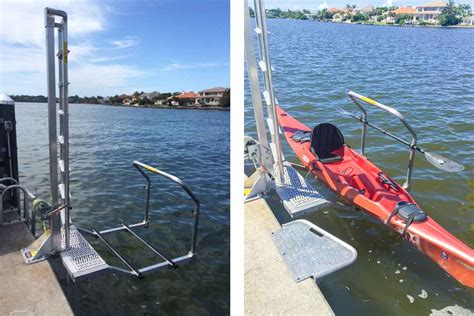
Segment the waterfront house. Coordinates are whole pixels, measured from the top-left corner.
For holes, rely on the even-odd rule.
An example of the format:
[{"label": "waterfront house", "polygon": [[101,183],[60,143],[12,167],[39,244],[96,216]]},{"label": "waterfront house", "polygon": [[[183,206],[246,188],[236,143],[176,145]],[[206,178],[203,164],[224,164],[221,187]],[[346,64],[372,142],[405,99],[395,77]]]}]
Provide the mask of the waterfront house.
[{"label": "waterfront house", "polygon": [[340,14],[344,13],[344,10],[333,7],[331,9],[330,7],[327,11],[334,14]]},{"label": "waterfront house", "polygon": [[154,105],[165,105],[169,103],[169,100],[165,99],[160,99],[162,100],[156,100],[154,103]]},{"label": "waterfront house", "polygon": [[199,105],[198,101],[199,97],[199,94],[197,94],[191,91],[192,92],[183,92],[180,94],[172,97],[173,101],[175,101],[175,103],[171,103],[175,105],[186,106],[194,106]]},{"label": "waterfront house", "polygon": [[414,15],[414,21],[420,23],[420,22],[432,24],[437,24],[439,23],[438,19],[442,12],[445,7],[447,7],[447,3],[441,1],[437,1],[416,7],[416,11]]},{"label": "waterfront house", "polygon": [[219,105],[220,101],[223,96],[226,89],[222,87],[217,87],[213,88],[204,90],[198,92],[200,100],[203,105],[210,106],[215,106]]},{"label": "waterfront house", "polygon": [[[414,17],[416,13],[416,9],[412,7],[408,6],[406,7],[400,7],[397,9],[390,11],[384,13],[385,21],[387,23],[395,23],[397,14],[398,15],[407,15],[412,17],[413,18]],[[412,21],[408,22],[409,23]]]},{"label": "waterfront house", "polygon": [[342,22],[344,15],[343,13],[335,13],[332,18],[332,21],[335,22]]},{"label": "waterfront house", "polygon": [[460,24],[465,25],[474,26],[474,14],[473,16],[465,17],[464,16],[462,23]]}]

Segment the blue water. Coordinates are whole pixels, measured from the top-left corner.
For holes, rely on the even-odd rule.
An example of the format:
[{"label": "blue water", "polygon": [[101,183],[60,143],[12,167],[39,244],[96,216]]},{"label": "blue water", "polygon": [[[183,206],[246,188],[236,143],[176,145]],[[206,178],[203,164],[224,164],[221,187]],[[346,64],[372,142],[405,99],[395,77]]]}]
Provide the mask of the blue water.
[{"label": "blue water", "polygon": [[[131,165],[133,160],[138,160],[180,177],[202,202],[197,248],[198,255],[195,262],[177,269],[147,275],[142,281],[130,276],[105,275],[75,284],[67,280],[66,273],[57,259],[52,260],[59,279],[74,312],[79,315],[109,314],[114,315],[169,314],[229,314],[230,290],[229,238],[229,112],[188,110],[130,108],[93,105],[70,105],[72,222],[78,227],[103,229],[119,226],[120,221],[132,223],[143,220],[144,200],[144,179]],[[152,175],[151,224],[149,229],[135,229],[139,233],[169,256],[180,256],[188,253],[191,237],[191,212],[193,205],[177,185]],[[44,199],[49,198],[49,166],[46,104],[16,103],[20,181]],[[109,239],[138,266],[157,263],[156,257],[124,232]],[[108,250],[98,242],[90,240],[108,262],[119,264]]]},{"label": "blue water", "polygon": [[[340,128],[348,144],[357,149],[360,145],[360,124],[352,119],[341,116],[335,109],[340,108],[359,115],[357,108],[346,95],[352,90],[394,107],[403,113],[418,135],[419,145],[429,151],[443,155],[465,165],[467,169],[459,174],[447,173],[432,167],[419,153],[416,158],[412,184],[412,194],[425,211],[443,226],[463,241],[474,248],[474,29],[462,29],[387,27],[324,23],[290,20],[268,20],[270,52],[274,69],[274,83],[276,96],[280,104],[292,115],[311,127],[322,122],[331,122]],[[454,305],[474,310],[474,291],[461,285],[430,260],[383,225],[361,212],[351,212],[329,209],[305,217],[346,241],[358,250],[359,256],[355,265],[321,280],[320,287],[336,314],[427,315],[432,310]],[[405,147],[370,129],[367,136],[366,155],[400,183],[404,181],[409,154]],[[368,120],[410,141],[409,134],[395,118],[382,111],[370,108]],[[255,125],[247,84],[245,113],[247,134],[255,136]],[[269,201],[281,221],[290,221],[274,195]],[[298,162],[291,149],[284,143],[284,154],[288,160]],[[428,291],[428,299],[418,297],[422,290]],[[407,295],[414,297],[415,301],[411,304]]]}]

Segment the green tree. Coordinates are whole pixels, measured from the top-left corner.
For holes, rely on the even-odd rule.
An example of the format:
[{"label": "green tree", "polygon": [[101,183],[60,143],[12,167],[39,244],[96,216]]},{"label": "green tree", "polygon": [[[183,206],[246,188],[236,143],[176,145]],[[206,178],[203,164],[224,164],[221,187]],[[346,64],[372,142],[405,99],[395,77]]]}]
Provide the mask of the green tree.
[{"label": "green tree", "polygon": [[411,21],[413,20],[413,16],[408,14],[398,14],[400,15],[396,15],[395,20],[395,24],[399,24],[402,25],[406,23],[406,21]]},{"label": "green tree", "polygon": [[446,26],[455,25],[459,24],[462,20],[461,18],[462,14],[460,11],[459,7],[455,5],[453,0],[449,0],[449,2],[447,6],[442,10],[442,14],[439,17],[439,22],[442,26]]},{"label": "green tree", "polygon": [[224,92],[222,97],[219,102],[219,106],[226,108],[229,108],[230,106],[230,89],[226,89]]}]

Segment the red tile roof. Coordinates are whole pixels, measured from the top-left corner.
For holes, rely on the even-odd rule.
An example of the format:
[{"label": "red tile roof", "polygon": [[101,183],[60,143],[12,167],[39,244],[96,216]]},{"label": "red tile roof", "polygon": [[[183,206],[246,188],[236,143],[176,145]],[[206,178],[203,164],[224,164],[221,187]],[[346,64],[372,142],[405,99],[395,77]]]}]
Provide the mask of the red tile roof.
[{"label": "red tile roof", "polygon": [[175,98],[182,99],[191,99],[199,97],[199,95],[193,92],[183,92],[182,94],[175,96]]},{"label": "red tile roof", "polygon": [[335,7],[329,9],[326,11],[333,13],[340,13],[344,12],[343,10],[336,8],[333,8]]},{"label": "red tile roof", "polygon": [[401,7],[397,9],[392,11],[393,13],[398,14],[412,14],[416,13],[416,9],[412,7]]}]

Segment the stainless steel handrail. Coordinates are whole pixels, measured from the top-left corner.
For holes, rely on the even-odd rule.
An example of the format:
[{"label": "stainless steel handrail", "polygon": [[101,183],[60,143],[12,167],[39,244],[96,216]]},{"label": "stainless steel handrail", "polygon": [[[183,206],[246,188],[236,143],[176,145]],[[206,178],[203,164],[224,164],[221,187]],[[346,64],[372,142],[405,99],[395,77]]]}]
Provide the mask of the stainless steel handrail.
[{"label": "stainless steel handrail", "polygon": [[[190,252],[193,256],[195,254],[198,223],[200,208],[200,202],[194,194],[186,184],[182,180],[175,176],[155,168],[145,164],[138,161],[134,161],[133,165],[137,170],[141,170],[140,168],[146,169],[148,171],[166,178],[178,184],[188,195],[191,198],[195,205],[193,212],[192,212],[194,220],[192,234],[192,239]],[[148,186],[148,192],[150,189],[150,180],[148,176],[141,172],[147,180]],[[149,199],[149,192],[147,196]],[[148,201],[147,206],[148,208]]]},{"label": "stainless steel handrail", "polygon": [[[405,189],[409,190],[411,186],[411,178],[414,162],[417,140],[417,135],[413,129],[406,120],[404,116],[397,110],[391,107],[378,102],[374,100],[352,91],[349,91],[348,95],[361,111],[362,113],[362,119],[360,120],[362,123],[361,149],[361,153],[364,154],[365,148],[366,131],[367,119],[367,112],[357,99],[369,104],[377,107],[393,115],[399,119],[412,136],[412,141],[408,143],[410,150],[409,162],[407,172],[406,180],[403,186]],[[389,135],[400,141],[406,142],[399,138],[391,134]]]},{"label": "stainless steel handrail", "polygon": [[[31,225],[30,229],[34,237],[35,234],[35,224],[36,224],[34,212],[29,213],[28,202],[28,197],[32,201],[37,198],[33,194],[24,187],[18,184],[12,184],[14,185],[7,186],[2,192],[0,196],[0,219],[1,219],[0,223],[3,223],[3,199],[6,193],[11,190],[18,190],[24,192],[23,203],[23,215],[20,211],[20,221],[31,220],[30,226]],[[18,193],[18,199],[20,199],[20,195]],[[5,180],[3,177],[0,181]],[[18,204],[19,209],[21,204]]]}]

